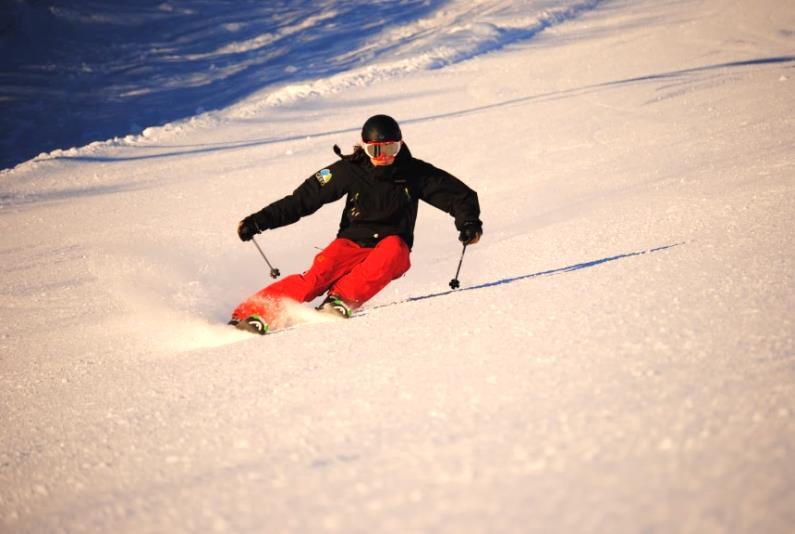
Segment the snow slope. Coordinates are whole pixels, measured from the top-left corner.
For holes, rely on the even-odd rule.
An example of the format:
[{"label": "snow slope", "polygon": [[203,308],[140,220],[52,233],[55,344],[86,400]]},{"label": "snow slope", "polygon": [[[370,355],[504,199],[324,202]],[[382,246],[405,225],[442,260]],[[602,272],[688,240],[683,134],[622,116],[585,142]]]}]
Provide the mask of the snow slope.
[{"label": "snow slope", "polygon": [[[525,2],[416,3],[416,18],[393,20],[364,38],[350,36],[351,50],[376,50],[369,60],[303,78],[239,88],[247,97],[198,116],[147,129],[140,135],[51,152],[0,174],[0,294],[0,526],[8,532],[789,532],[795,521],[795,385],[793,373],[793,229],[795,13],[786,0],[696,0],[581,3]],[[315,324],[259,339],[222,325],[237,301],[270,281],[257,250],[235,238],[237,220],[292,190],[300,181],[334,159],[331,144],[352,145],[363,120],[377,111],[395,115],[414,154],[456,174],[479,192],[486,232],[481,243],[467,251],[457,293],[446,291],[461,252],[450,217],[429,207],[421,208],[411,270],[374,299],[367,314],[354,320]],[[263,234],[259,242],[283,273],[301,271],[334,235],[341,205],[335,204],[292,226]],[[443,42],[450,61],[426,62],[425,53]],[[273,50],[270,42],[239,40],[241,49]],[[527,38],[514,38],[505,21],[514,21]],[[348,3],[327,2],[323,9],[342,11]],[[465,19],[471,26],[457,41],[458,24]]]}]

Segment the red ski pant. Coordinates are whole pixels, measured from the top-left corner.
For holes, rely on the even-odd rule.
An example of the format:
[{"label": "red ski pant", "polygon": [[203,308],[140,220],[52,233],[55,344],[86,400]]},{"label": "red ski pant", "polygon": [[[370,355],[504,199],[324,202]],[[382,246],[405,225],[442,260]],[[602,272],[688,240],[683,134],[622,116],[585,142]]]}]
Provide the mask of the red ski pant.
[{"label": "red ski pant", "polygon": [[409,248],[399,236],[388,236],[372,248],[365,248],[348,239],[338,238],[316,256],[310,269],[302,274],[291,275],[262,289],[240,304],[233,312],[233,318],[240,320],[253,315],[259,315],[271,324],[280,311],[280,302],[287,299],[299,302],[311,301],[327,291],[340,298],[352,307],[357,308],[373,297],[391,281],[401,276],[410,268]]}]

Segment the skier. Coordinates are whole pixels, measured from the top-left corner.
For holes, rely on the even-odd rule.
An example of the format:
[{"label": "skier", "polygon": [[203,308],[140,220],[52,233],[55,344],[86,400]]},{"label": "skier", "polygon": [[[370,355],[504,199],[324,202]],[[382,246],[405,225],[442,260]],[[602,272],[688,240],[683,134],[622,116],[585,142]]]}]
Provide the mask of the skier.
[{"label": "skier", "polygon": [[243,330],[263,334],[286,325],[283,309],[285,301],[308,302],[328,292],[327,297],[317,309],[347,318],[393,280],[403,275],[410,267],[409,255],[413,242],[419,199],[453,215],[460,241],[468,245],[477,243],[483,233],[477,194],[454,176],[412,156],[402,137],[398,122],[386,115],[374,115],[364,123],[361,133],[361,144],[356,145],[352,154],[344,155],[336,144],[333,148],[340,160],[319,171],[304,182],[291,194],[240,221],[237,230],[241,241],[249,241],[258,233],[290,224],[347,195],[337,237],[315,257],[311,268],[302,274],[292,275],[270,285],[248,298],[234,310],[230,323]]}]

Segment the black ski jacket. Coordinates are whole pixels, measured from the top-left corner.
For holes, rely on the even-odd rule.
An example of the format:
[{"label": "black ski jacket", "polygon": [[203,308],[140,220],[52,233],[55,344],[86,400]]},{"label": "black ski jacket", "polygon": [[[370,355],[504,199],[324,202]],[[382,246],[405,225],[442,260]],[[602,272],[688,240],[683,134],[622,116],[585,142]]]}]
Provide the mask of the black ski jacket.
[{"label": "black ski jacket", "polygon": [[374,166],[363,150],[358,146],[352,155],[342,155],[338,147],[333,147],[341,159],[322,169],[302,183],[293,193],[271,204],[246,218],[263,230],[285,226],[317,211],[322,205],[333,202],[347,195],[337,237],[349,239],[365,247],[374,247],[383,237],[398,235],[412,248],[419,199],[453,215],[458,231],[471,224],[482,231],[477,193],[452,175],[421,160],[413,158],[405,143],[397,156],[394,164],[387,166]]}]

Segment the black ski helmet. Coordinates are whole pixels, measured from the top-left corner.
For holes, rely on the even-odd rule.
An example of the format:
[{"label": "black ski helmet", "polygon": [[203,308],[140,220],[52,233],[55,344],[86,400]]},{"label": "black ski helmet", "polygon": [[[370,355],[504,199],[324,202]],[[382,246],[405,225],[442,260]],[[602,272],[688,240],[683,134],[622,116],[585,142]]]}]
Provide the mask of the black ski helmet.
[{"label": "black ski helmet", "polygon": [[399,126],[396,120],[389,116],[380,114],[371,117],[366,121],[362,128],[361,136],[363,142],[375,142],[398,141],[402,141],[402,134]]}]

